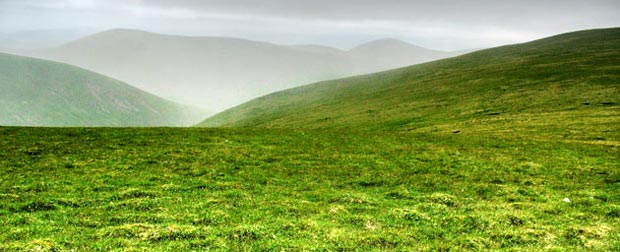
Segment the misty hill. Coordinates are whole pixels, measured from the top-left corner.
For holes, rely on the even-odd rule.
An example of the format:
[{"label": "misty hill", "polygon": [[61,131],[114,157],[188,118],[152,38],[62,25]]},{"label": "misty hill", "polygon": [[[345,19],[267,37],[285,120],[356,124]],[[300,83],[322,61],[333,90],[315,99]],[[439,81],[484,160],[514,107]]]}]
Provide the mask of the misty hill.
[{"label": "misty hill", "polygon": [[240,39],[212,37],[194,37],[163,35],[133,30],[117,29],[95,34],[54,48],[35,51],[29,55],[76,65],[119,79],[144,90],[175,100],[216,110],[227,108],[261,95],[311,82],[373,72],[453,56],[455,53],[433,51],[394,40],[380,41],[361,46],[350,51],[321,46],[286,46]]},{"label": "misty hill", "polygon": [[391,69],[440,59],[446,57],[446,52],[440,51],[432,50],[409,44],[399,40],[393,39],[383,39],[370,42],[356,47],[350,50],[348,54],[361,64],[365,72],[372,72]]},{"label": "misty hill", "polygon": [[218,114],[202,122],[199,126],[227,127],[344,128],[458,132],[465,129],[474,131],[499,130],[535,130],[538,126],[557,130],[557,134],[568,134],[572,131],[583,131],[587,125],[592,126],[590,134],[616,134],[620,119],[620,28],[613,28],[569,33],[527,43],[488,49],[457,57],[374,74],[317,83],[287,90],[264,96]]},{"label": "misty hill", "polygon": [[76,67],[60,63],[0,53],[0,125],[7,126],[174,126],[189,125],[196,122],[200,113],[194,109],[171,102],[140,90],[114,79]]}]

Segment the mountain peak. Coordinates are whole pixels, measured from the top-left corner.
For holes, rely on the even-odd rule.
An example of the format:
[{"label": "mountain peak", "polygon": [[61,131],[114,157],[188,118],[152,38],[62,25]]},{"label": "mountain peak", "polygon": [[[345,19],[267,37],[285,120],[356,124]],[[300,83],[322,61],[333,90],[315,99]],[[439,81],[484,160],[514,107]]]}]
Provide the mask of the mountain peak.
[{"label": "mountain peak", "polygon": [[394,38],[381,38],[383,39],[379,39],[368,42],[365,44],[372,44],[370,43],[377,44],[405,44],[410,45],[410,44],[401,40]]},{"label": "mountain peak", "polygon": [[383,50],[409,50],[430,51],[434,51],[436,50],[429,49],[406,42],[398,39],[392,38],[384,38],[382,39],[374,40],[360,45],[351,49],[350,52],[357,52]]},{"label": "mountain peak", "polygon": [[112,28],[114,29],[105,30],[95,34],[119,34],[136,33],[151,34],[153,33],[142,30],[135,29],[121,28]]}]

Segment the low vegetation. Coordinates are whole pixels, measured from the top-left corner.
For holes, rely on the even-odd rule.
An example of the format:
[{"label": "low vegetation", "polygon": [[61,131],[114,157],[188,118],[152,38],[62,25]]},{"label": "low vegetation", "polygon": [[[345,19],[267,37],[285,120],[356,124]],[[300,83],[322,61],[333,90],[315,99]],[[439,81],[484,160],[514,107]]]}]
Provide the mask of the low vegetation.
[{"label": "low vegetation", "polygon": [[620,249],[620,152],[618,145],[495,136],[447,133],[373,132],[303,130],[149,129],[96,129],[0,128],[0,251],[240,251],[274,250],[295,251],[453,251],[472,250],[541,251],[615,251]]}]

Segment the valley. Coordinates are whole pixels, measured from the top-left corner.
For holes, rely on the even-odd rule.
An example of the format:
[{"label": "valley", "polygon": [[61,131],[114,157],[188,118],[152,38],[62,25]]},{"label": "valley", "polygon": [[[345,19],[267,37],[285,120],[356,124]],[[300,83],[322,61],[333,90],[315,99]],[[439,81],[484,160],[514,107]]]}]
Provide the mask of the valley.
[{"label": "valley", "polygon": [[[111,29],[56,46],[18,52],[24,56],[0,53],[0,251],[575,251],[620,251],[620,28],[583,29],[524,42],[477,50],[442,51],[424,48],[394,38],[377,39],[346,50],[316,44],[286,45],[230,37],[169,35],[126,28]],[[127,15],[149,24],[187,24],[208,29],[204,22],[224,18],[227,26],[249,15],[205,13],[198,1],[168,1],[171,6],[142,1],[116,6],[107,1],[34,3],[0,2],[1,21],[13,19],[20,7],[29,11],[42,10],[58,14],[97,11]],[[359,34],[338,37],[343,41],[382,36],[386,24],[407,32],[411,23],[390,19],[373,20],[383,10],[370,3],[374,14],[354,21],[336,21],[308,10],[311,27],[358,30]],[[496,36],[527,38],[532,34],[486,27],[474,34],[435,26],[419,33],[438,42],[468,44],[474,39],[492,39]],[[51,32],[40,41],[19,42],[19,38],[38,37],[28,32],[2,33],[0,44],[28,47],[39,44],[50,45],[71,37],[73,29]],[[280,21],[302,22],[262,11],[276,11],[264,2],[249,24]],[[408,19],[417,8],[401,2],[389,12]],[[472,3],[453,5],[459,17]],[[418,20],[419,30],[430,24]],[[478,16],[489,18],[492,10]]]}]

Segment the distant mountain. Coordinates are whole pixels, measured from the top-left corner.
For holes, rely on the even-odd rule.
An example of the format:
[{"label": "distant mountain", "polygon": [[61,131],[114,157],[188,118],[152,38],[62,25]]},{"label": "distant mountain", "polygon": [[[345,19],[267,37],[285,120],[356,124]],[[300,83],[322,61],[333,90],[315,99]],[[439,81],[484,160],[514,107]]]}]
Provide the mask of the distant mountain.
[{"label": "distant mountain", "polygon": [[441,51],[432,50],[417,46],[395,39],[383,39],[370,42],[356,47],[350,50],[348,54],[356,60],[361,66],[362,71],[367,73],[391,69],[406,66],[422,63],[448,57],[460,55],[462,53],[448,53]]},{"label": "distant mountain", "polygon": [[189,125],[196,122],[200,116],[205,114],[197,110],[168,101],[128,85],[122,82],[87,70],[61,63],[0,53],[0,125],[5,126],[180,126]]},{"label": "distant mountain", "polygon": [[137,87],[170,99],[217,110],[224,109],[264,94],[316,81],[337,78],[388,69],[453,56],[454,53],[434,51],[418,47],[394,40],[374,42],[348,51],[328,47],[311,45],[301,46],[286,46],[240,39],[212,37],[193,37],[162,35],[140,31],[117,29],[96,34],[53,48],[35,51],[28,55],[72,64],[120,79]]},{"label": "distant mountain", "polygon": [[505,46],[479,51],[456,57],[373,74],[316,83],[270,94],[225,111],[203,121],[199,126],[212,127],[322,128],[375,129],[457,133],[463,130],[485,132],[496,131],[509,133],[516,130],[568,136],[574,131],[589,132],[593,138],[585,140],[605,139],[614,140],[618,145],[620,118],[620,28],[574,32],[521,44]]}]

